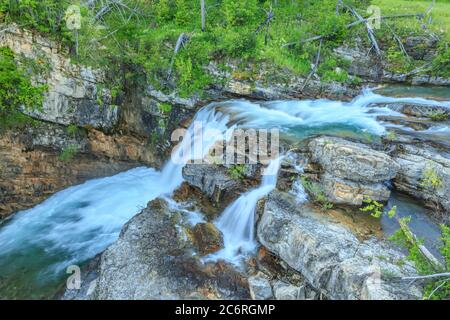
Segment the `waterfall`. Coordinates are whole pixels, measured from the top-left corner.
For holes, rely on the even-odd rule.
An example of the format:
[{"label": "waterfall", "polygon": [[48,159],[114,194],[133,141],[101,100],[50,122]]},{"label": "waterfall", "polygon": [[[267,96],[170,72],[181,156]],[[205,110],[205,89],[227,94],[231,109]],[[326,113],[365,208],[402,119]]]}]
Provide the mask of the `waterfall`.
[{"label": "waterfall", "polygon": [[[62,190],[35,207],[19,212],[0,224],[0,294],[14,296],[18,291],[22,297],[28,298],[43,294],[43,286],[47,288],[50,282],[56,288],[65,277],[65,268],[72,264],[79,264],[97,255],[116,240],[123,225],[151,201],[160,196],[168,197],[183,183],[182,168],[191,161],[203,159],[217,140],[228,139],[234,128],[279,129],[284,133],[299,140],[314,134],[335,134],[347,129],[358,134],[365,132],[383,134],[386,125],[376,119],[380,115],[391,115],[404,116],[386,108],[369,108],[370,103],[406,102],[450,106],[449,102],[439,102],[418,98],[389,98],[365,90],[362,95],[349,102],[325,100],[279,101],[267,103],[257,103],[241,100],[213,103],[199,110],[186,132],[178,137],[183,139],[173,151],[171,157],[161,171],[150,168],[137,168],[109,177],[90,180],[85,183]],[[216,223],[224,235],[225,248],[216,254],[216,258],[235,260],[243,253],[250,252],[255,248],[254,231],[255,210],[258,201],[271,192],[275,187],[281,159],[275,159],[268,165],[269,174],[264,176],[261,186],[242,195],[224,211]],[[444,132],[448,127],[435,127],[428,131]],[[297,189],[297,194],[302,196],[302,189]]]},{"label": "waterfall", "polygon": [[224,211],[215,224],[222,233],[224,240],[224,248],[217,253],[211,255],[205,259],[206,261],[222,259],[232,262],[238,262],[241,254],[252,252],[256,246],[254,235],[256,206],[259,200],[268,195],[276,186],[278,173],[282,157],[271,161],[265,171],[261,185],[257,188],[242,195],[228,207]]}]

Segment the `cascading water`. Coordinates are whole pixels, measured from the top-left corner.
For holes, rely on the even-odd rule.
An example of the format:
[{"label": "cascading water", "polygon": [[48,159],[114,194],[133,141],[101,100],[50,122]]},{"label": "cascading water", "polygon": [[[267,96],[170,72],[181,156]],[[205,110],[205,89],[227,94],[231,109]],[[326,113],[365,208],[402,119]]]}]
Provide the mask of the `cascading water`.
[{"label": "cascading water", "polygon": [[[57,193],[39,205],[16,214],[0,225],[0,298],[34,298],[51,297],[65,276],[64,269],[71,264],[79,264],[93,257],[117,239],[123,225],[151,200],[162,195],[170,195],[182,182],[182,168],[190,159],[202,159],[216,141],[236,127],[249,128],[279,128],[287,135],[299,140],[314,134],[323,133],[334,134],[347,130],[359,133],[367,131],[373,134],[381,134],[385,131],[384,124],[377,121],[377,116],[389,114],[400,115],[386,108],[369,108],[370,103],[406,102],[450,106],[449,102],[438,102],[417,98],[389,98],[367,91],[349,103],[328,100],[282,101],[260,104],[240,100],[212,104],[199,110],[181,142],[161,172],[150,168],[138,168],[111,177],[92,180]],[[243,195],[224,211],[217,223],[225,236],[225,249],[220,253],[223,258],[234,259],[238,253],[250,250],[254,247],[254,212],[257,201],[266,195],[275,187],[276,179],[275,175],[265,176],[260,187]],[[280,159],[271,162],[269,167],[278,168]]]},{"label": "cascading water", "polygon": [[269,194],[276,186],[278,173],[282,157],[280,157],[270,162],[264,173],[261,185],[257,188],[242,195],[228,207],[224,211],[216,222],[216,225],[223,235],[224,239],[224,248],[218,252],[206,258],[206,261],[213,260],[222,259],[233,262],[239,262],[240,254],[245,254],[253,251],[256,246],[254,235],[254,231],[255,225],[254,221],[256,208],[258,201]]}]

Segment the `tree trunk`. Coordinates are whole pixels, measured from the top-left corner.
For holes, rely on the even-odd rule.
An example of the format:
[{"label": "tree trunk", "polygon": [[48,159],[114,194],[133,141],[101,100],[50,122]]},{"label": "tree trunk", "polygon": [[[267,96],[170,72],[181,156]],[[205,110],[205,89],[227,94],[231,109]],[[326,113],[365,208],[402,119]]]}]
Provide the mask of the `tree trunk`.
[{"label": "tree trunk", "polygon": [[201,8],[201,16],[202,30],[204,33],[206,26],[206,19],[205,4],[205,0],[200,0]]}]

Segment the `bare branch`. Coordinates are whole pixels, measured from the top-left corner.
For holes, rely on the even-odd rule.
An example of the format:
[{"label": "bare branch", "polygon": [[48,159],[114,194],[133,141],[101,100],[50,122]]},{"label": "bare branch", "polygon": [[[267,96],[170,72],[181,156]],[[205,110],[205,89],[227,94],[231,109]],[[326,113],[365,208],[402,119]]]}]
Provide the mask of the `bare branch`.
[{"label": "bare branch", "polygon": [[316,57],[316,59],[314,65],[312,69],[302,86],[301,91],[303,91],[310,79],[317,69],[317,67],[319,63],[321,51],[321,48],[323,41],[321,38],[319,45],[318,51]]},{"label": "bare branch", "polygon": [[426,275],[421,276],[403,277],[400,279],[405,280],[419,280],[436,278],[447,277],[450,279],[450,272],[446,272],[448,273],[441,273]]},{"label": "bare branch", "polygon": [[[330,37],[334,35],[335,34],[331,33],[330,34],[314,36],[306,39],[293,42],[282,45],[282,47],[289,47],[295,45],[318,40],[323,39]],[[423,17],[423,14],[400,14],[402,15],[397,15],[383,16],[379,18],[382,19],[390,19],[405,18],[414,17],[418,18]],[[373,18],[365,18],[367,19],[359,20],[355,21],[347,25],[346,26],[347,29],[351,28],[360,24],[370,21]]]}]

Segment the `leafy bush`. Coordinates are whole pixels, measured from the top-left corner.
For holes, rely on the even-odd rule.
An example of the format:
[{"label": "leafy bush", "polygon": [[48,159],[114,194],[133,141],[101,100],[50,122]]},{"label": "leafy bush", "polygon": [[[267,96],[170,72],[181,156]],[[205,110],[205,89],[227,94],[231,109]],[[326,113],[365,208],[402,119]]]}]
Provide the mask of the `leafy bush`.
[{"label": "leafy bush", "polygon": [[0,48],[0,120],[3,127],[8,127],[28,122],[29,118],[22,114],[21,109],[29,111],[38,109],[42,106],[43,98],[43,94],[46,89],[45,85],[34,86],[30,80],[30,76],[16,61],[13,52],[8,48]]},{"label": "leafy bush", "polygon": [[443,183],[441,178],[438,173],[435,167],[430,163],[429,163],[423,171],[422,173],[422,177],[420,185],[423,187],[428,188],[437,189],[441,187]]},{"label": "leafy bush", "polygon": [[[441,236],[442,244],[439,249],[440,252],[444,260],[444,264],[442,270],[436,270],[436,267],[431,264],[422,254],[418,246],[423,244],[423,240],[419,240],[418,242],[411,243],[408,239],[403,230],[399,229],[394,235],[390,237],[390,240],[407,249],[408,251],[408,255],[407,259],[411,261],[420,275],[428,275],[438,273],[436,272],[443,273],[450,272],[450,228],[445,225],[441,225]],[[450,294],[450,278],[446,277],[441,278],[433,278],[429,279],[425,286],[424,299],[438,300],[447,298]],[[410,217],[401,218],[405,224],[410,221]]]},{"label": "leafy bush", "polygon": [[257,0],[248,0],[244,1],[228,0],[223,0],[222,5],[224,16],[228,26],[241,26],[251,24],[255,21],[256,17],[259,13],[258,2]]},{"label": "leafy bush", "polygon": [[233,165],[228,169],[228,173],[232,179],[237,180],[241,180],[245,178],[245,175],[246,169],[245,165]]}]

